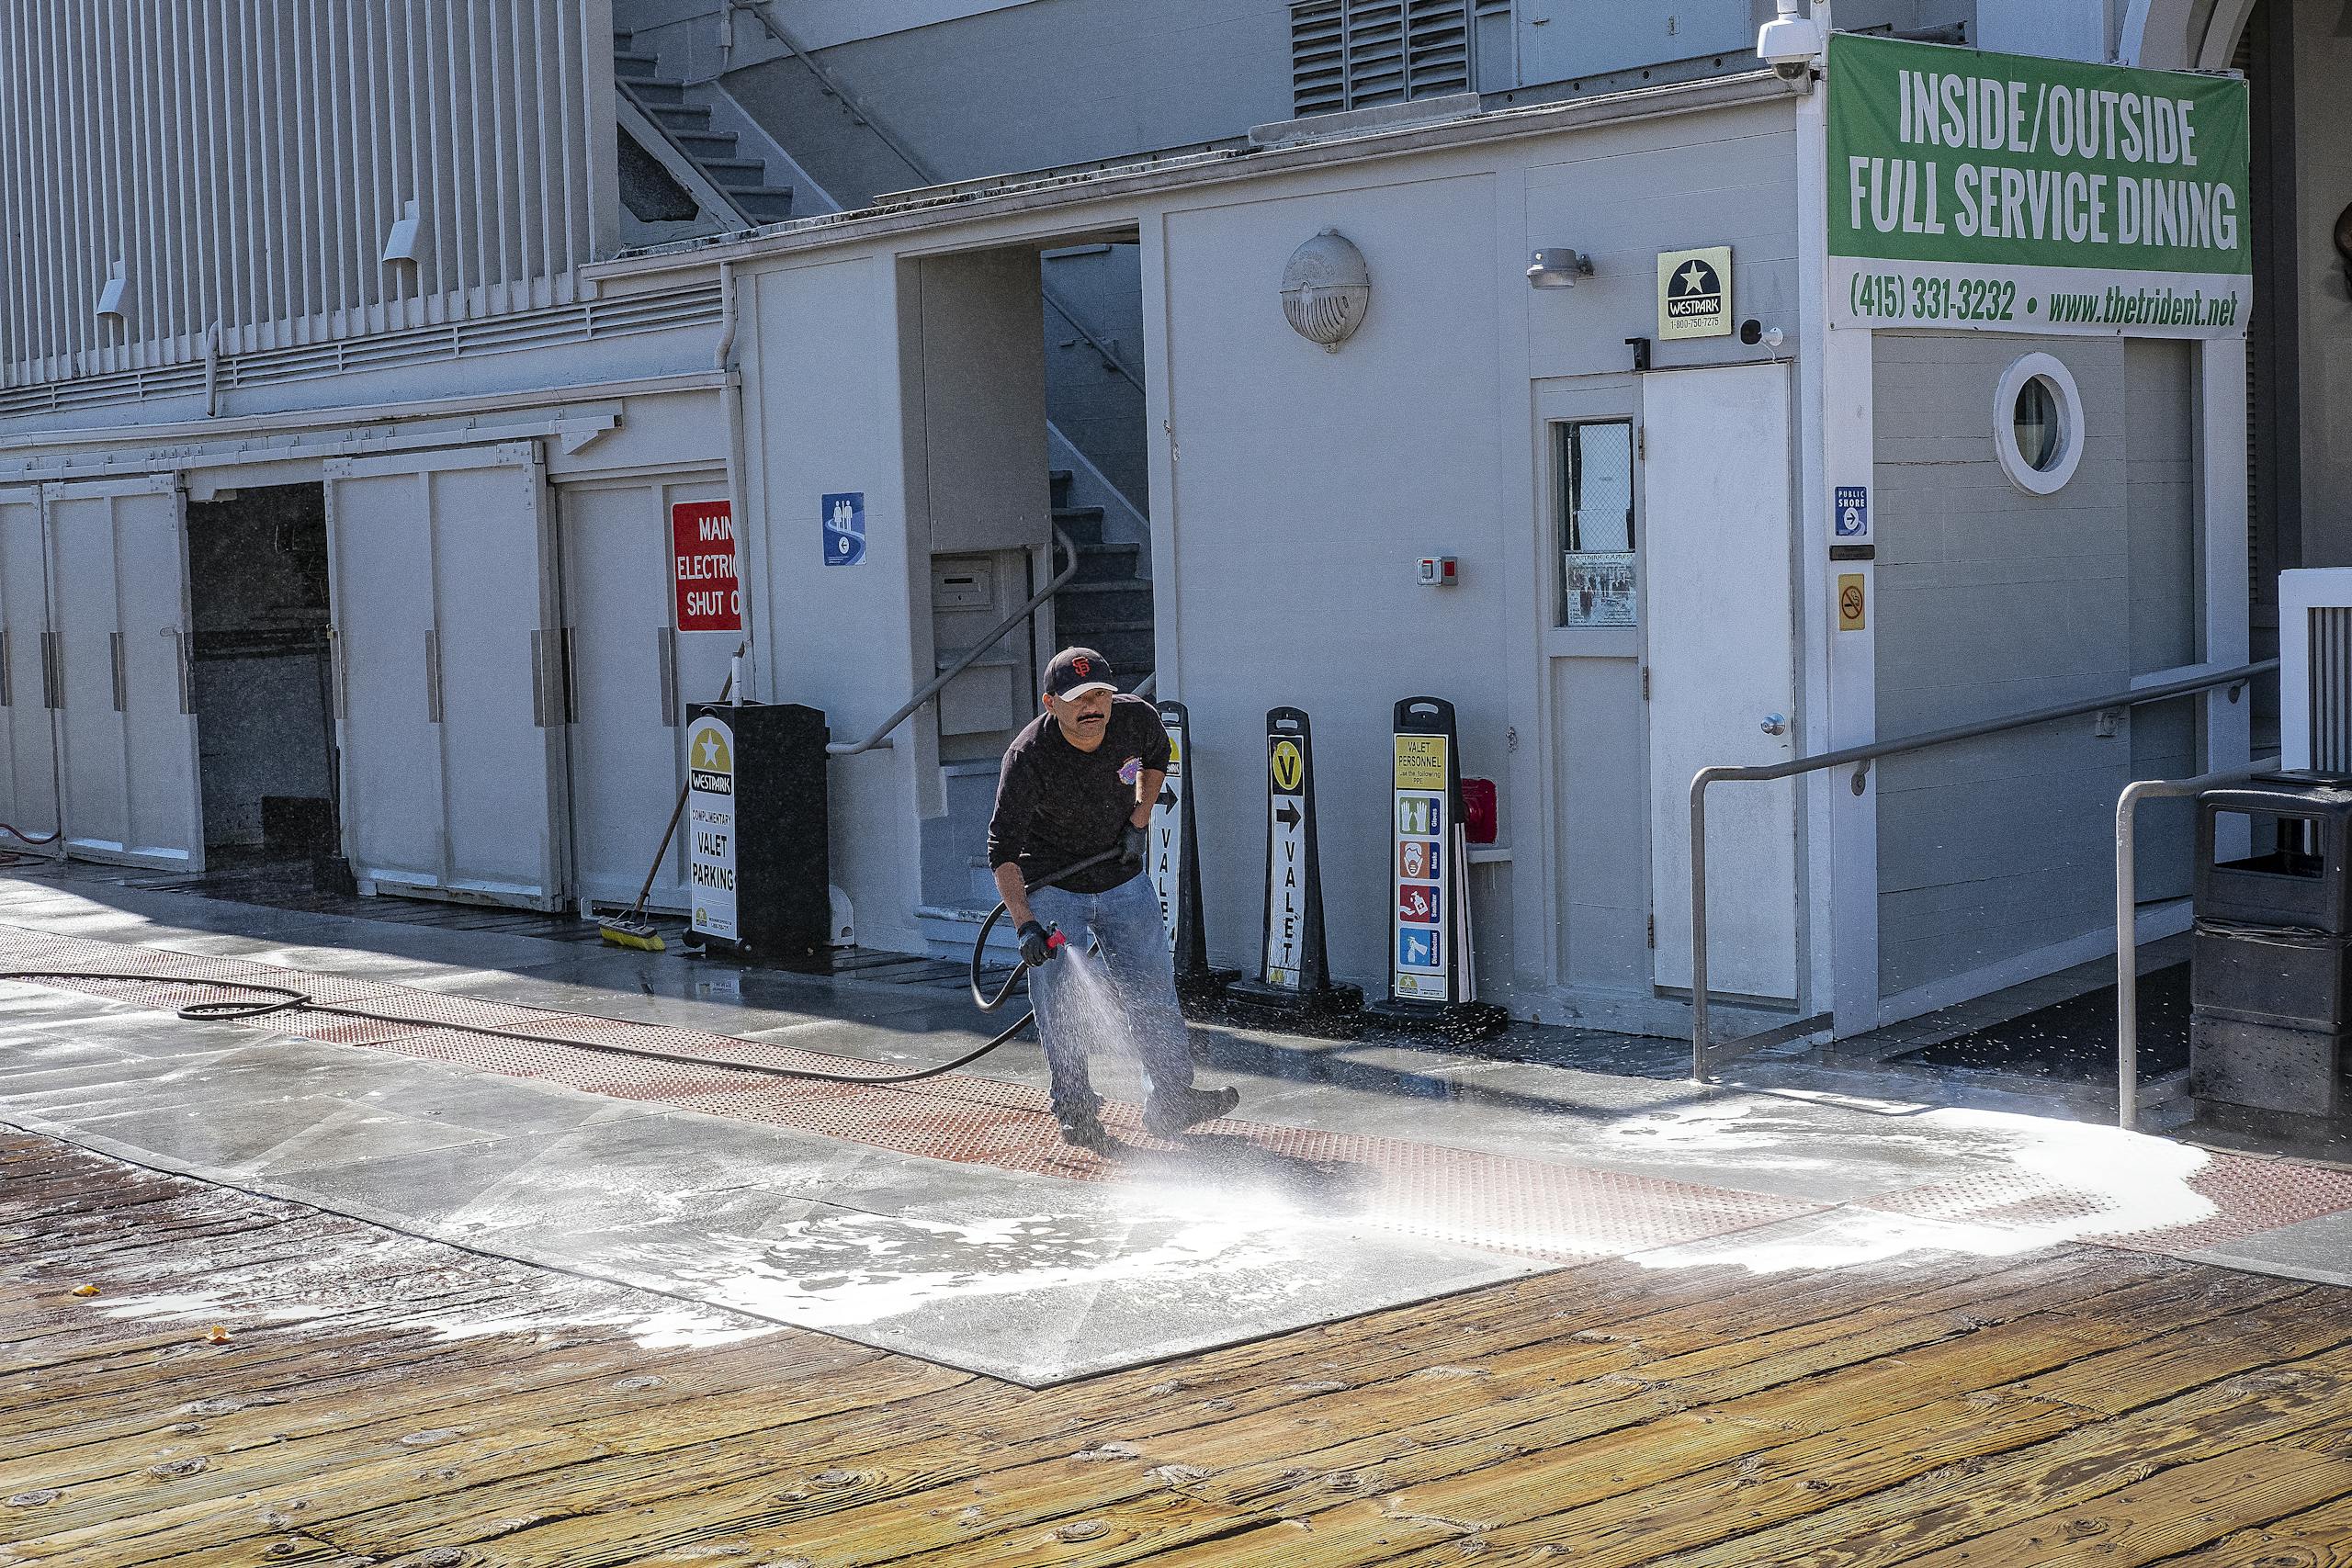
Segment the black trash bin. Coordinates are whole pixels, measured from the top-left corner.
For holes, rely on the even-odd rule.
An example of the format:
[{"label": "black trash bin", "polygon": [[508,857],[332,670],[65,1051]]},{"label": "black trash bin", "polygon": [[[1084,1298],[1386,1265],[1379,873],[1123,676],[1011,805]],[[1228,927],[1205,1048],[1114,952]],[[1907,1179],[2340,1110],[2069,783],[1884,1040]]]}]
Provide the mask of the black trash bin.
[{"label": "black trash bin", "polygon": [[2340,1134],[2352,1114],[2352,777],[2334,773],[2289,773],[2263,775],[2243,785],[2208,791],[2199,797],[2191,987],[2191,1092],[2201,1116],[2296,1135]]}]

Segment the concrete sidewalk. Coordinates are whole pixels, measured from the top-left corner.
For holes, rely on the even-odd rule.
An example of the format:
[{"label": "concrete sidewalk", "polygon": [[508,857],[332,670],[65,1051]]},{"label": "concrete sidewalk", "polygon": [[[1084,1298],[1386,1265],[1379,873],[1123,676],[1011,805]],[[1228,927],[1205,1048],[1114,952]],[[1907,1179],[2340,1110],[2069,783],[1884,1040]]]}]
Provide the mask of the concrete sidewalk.
[{"label": "concrete sidewalk", "polygon": [[[1240,1085],[1240,1116],[1169,1145],[1129,1133],[1131,1155],[1109,1165],[1062,1146],[1046,1112],[1039,1052],[1019,1041],[967,1073],[902,1089],[841,1089],[560,1046],[521,1047],[447,1027],[466,1021],[735,1061],[928,1064],[966,1052],[993,1030],[957,992],[734,969],[711,961],[228,904],[78,874],[0,880],[0,968],[112,968],[271,980],[417,1021],[406,1029],[312,1016],[243,1025],[183,1023],[169,1010],[202,993],[181,987],[0,987],[0,1120],[145,1163],[364,1217],[415,1234],[1038,1384],[1430,1298],[1574,1261],[1617,1257],[1658,1269],[1733,1262],[1756,1270],[1833,1269],[1930,1251],[2006,1258],[2071,1241],[2172,1255],[2314,1280],[2352,1283],[2352,1173],[2210,1152],[2003,1104],[1940,1105],[1895,1097],[1889,1082],[1789,1064],[1748,1064],[1717,1087],[1668,1078],[1672,1043],[1603,1042],[1634,1073],[1481,1059],[1393,1040],[1342,1043],[1220,1027],[1197,1030],[1204,1081]],[[1132,1066],[1102,1060],[1101,1088],[1132,1099]]]}]

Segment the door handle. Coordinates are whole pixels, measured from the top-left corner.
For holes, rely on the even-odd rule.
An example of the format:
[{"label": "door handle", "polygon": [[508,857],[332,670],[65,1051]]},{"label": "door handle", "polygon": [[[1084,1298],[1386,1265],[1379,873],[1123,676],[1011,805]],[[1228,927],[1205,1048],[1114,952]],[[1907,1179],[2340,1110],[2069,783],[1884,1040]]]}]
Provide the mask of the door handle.
[{"label": "door handle", "polygon": [[56,632],[44,629],[40,635],[43,687],[43,703],[45,707],[55,710],[62,707],[62,684],[61,655]]},{"label": "door handle", "polygon": [[1772,736],[1784,736],[1788,729],[1788,720],[1785,715],[1777,712],[1766,715],[1759,724],[1763,733]]},{"label": "door handle", "polygon": [[560,628],[561,652],[561,676],[563,683],[562,711],[565,724],[577,724],[578,714],[575,643],[573,628],[568,626]]},{"label": "door handle", "polygon": [[542,728],[547,726],[547,671],[544,657],[544,631],[535,628],[529,633],[533,719],[535,726]]},{"label": "door handle", "polygon": [[11,654],[11,634],[7,628],[0,627],[0,706],[13,706],[13,677]]},{"label": "door handle", "polygon": [[163,632],[173,643],[181,715],[193,716],[195,710],[192,673],[192,660],[188,646],[188,634],[179,627],[164,627]]},{"label": "door handle", "polygon": [[117,713],[126,712],[126,672],[122,635],[119,630],[108,634],[111,668],[113,707]]},{"label": "door handle", "polygon": [[659,675],[662,724],[667,728],[675,728],[679,722],[675,635],[667,627],[657,627],[657,667]]},{"label": "door handle", "polygon": [[436,627],[424,630],[425,658],[425,691],[428,723],[442,723],[441,668],[440,652]]}]

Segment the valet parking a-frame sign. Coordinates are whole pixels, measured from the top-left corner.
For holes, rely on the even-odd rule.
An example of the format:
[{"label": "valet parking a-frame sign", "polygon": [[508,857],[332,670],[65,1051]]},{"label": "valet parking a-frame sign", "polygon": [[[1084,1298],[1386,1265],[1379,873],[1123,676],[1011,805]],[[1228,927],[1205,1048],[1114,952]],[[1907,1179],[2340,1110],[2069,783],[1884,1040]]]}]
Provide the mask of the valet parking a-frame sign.
[{"label": "valet parking a-frame sign", "polygon": [[1827,205],[1830,324],[1835,327],[1932,327],[2017,332],[2216,337],[2244,333],[2251,303],[2248,89],[2242,78],[2098,65],[1843,34],[1832,35],[1827,62]]}]

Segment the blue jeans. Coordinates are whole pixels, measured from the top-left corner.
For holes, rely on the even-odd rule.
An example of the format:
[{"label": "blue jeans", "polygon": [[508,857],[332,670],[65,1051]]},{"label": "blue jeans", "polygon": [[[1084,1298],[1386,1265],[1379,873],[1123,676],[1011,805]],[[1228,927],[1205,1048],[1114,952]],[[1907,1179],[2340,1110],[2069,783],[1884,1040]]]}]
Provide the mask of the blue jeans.
[{"label": "blue jeans", "polygon": [[1069,945],[1052,961],[1029,972],[1030,993],[1051,1076],[1051,1098],[1057,1112],[1091,1111],[1101,1103],[1091,1089],[1088,1069],[1089,1035],[1100,1022],[1080,992],[1075,965],[1099,962],[1083,955],[1091,942],[1100,944],[1099,960],[1139,1056],[1152,1099],[1191,1089],[1194,1075],[1189,1038],[1174,987],[1170,945],[1155,889],[1148,876],[1139,874],[1110,890],[1091,896],[1047,886],[1032,891],[1029,901],[1037,920],[1060,930]]}]

